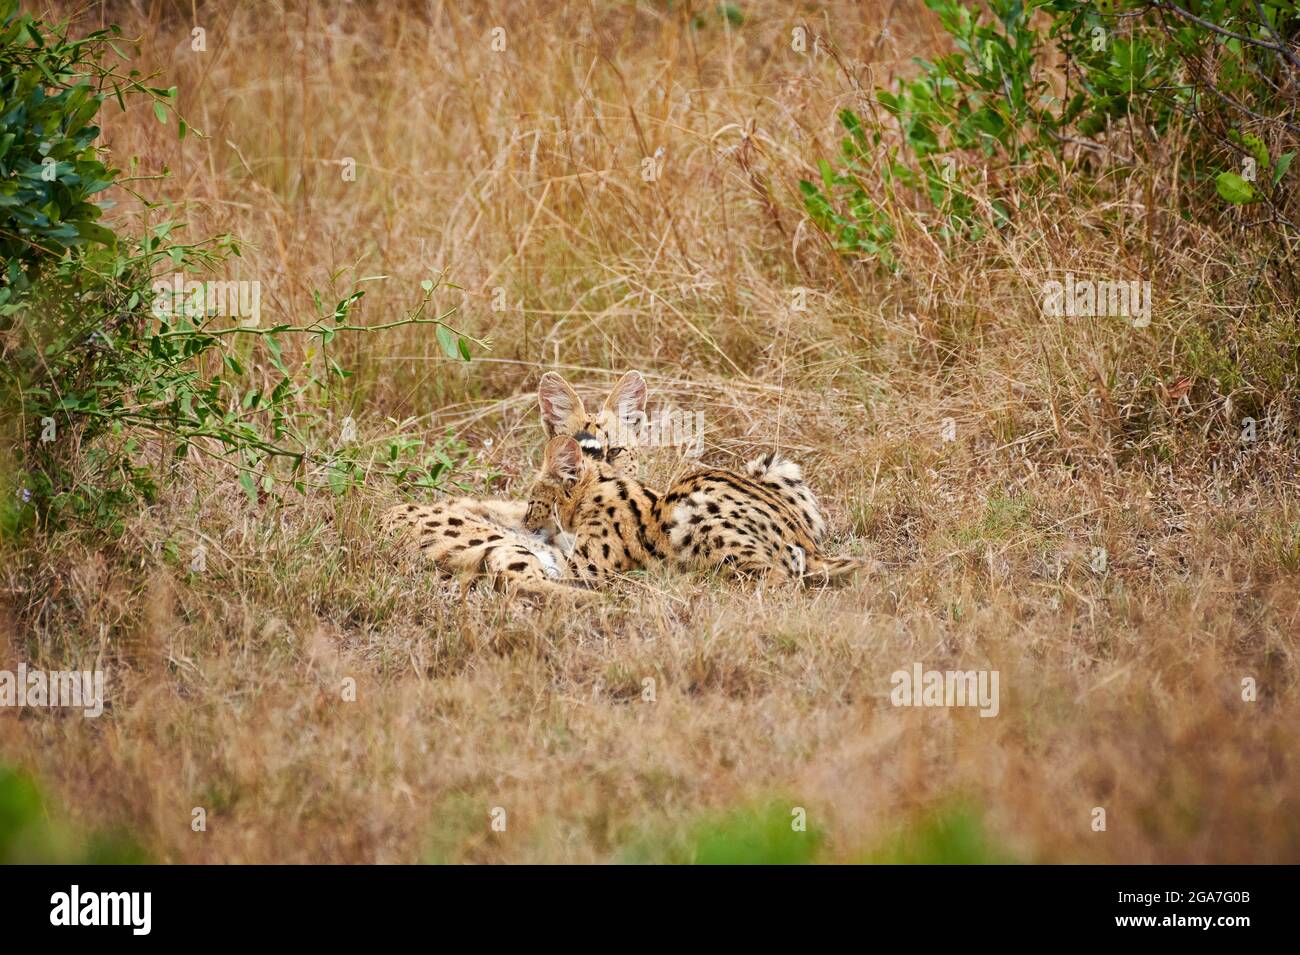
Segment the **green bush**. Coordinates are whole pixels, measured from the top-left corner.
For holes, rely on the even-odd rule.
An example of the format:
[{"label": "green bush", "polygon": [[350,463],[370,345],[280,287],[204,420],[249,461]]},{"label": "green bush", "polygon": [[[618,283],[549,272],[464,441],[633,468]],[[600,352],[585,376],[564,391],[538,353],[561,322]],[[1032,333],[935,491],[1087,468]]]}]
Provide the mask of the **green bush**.
[{"label": "green bush", "polygon": [[[336,335],[414,324],[432,325],[447,356],[469,361],[472,343],[445,324],[451,312],[429,316],[439,281],[425,280],[419,302],[402,319],[375,327],[356,324],[351,316],[365,292],[357,286],[332,304],[317,293],[314,314],[304,324],[276,323],[263,329],[216,313],[201,279],[242,251],[229,235],[182,244],[183,223],[172,218],[152,226],[144,236],[122,236],[99,220],[108,203],[93,199],[110,187],[128,188],[96,144],[98,111],[108,101],[148,98],[161,122],[173,115],[177,90],[153,87],[134,70],[124,72],[119,30],[113,27],[72,40],[67,24],[52,25],[18,11],[15,0],[0,0],[0,247],[7,263],[0,277],[0,400],[11,487],[3,490],[0,527],[8,536],[29,525],[73,517],[113,533],[132,504],[151,500],[167,464],[195,454],[214,457],[234,468],[245,492],[255,501],[288,485],[302,492],[313,480],[343,493],[375,468],[403,481],[435,486],[460,463],[454,443],[426,449],[423,442],[400,436],[380,438],[376,445],[319,440],[314,436],[348,374],[329,353]],[[282,347],[291,335],[308,336],[321,360],[292,363]],[[163,276],[189,275],[178,296]],[[184,139],[191,128],[177,115],[177,133]],[[251,368],[270,370],[270,388]]]},{"label": "green bush", "polygon": [[707,814],[694,819],[680,829],[653,830],[642,833],[622,848],[620,861],[630,864],[773,865],[799,865],[815,863],[825,841],[823,830],[803,817],[806,829],[795,829],[794,802],[772,799],[741,806],[729,811]]},{"label": "green bush", "polygon": [[1016,864],[1019,860],[998,845],[987,833],[982,814],[972,806],[958,802],[939,806],[921,815],[883,841],[881,845],[857,861],[866,864],[921,865],[977,865]]},{"label": "green bush", "polygon": [[145,864],[150,860],[139,842],[127,831],[109,830],[84,834],[64,823],[52,820],[40,788],[32,776],[0,764],[0,864]]},{"label": "green bush", "polygon": [[[43,23],[17,13],[16,0],[0,2],[0,215],[5,226],[0,233],[0,257],[5,263],[5,285],[0,287],[0,306],[9,302],[45,264],[72,250],[94,243],[112,246],[115,234],[97,222],[103,211],[91,198],[111,186],[119,171],[107,167],[93,144],[100,131],[93,123],[105,95],[90,82],[91,76],[104,75],[101,61],[118,30],[102,30],[74,42],[57,30],[46,36]],[[118,84],[117,92],[140,90],[165,100],[175,92],[145,87],[133,81]]]},{"label": "green bush", "polygon": [[[947,240],[976,238],[989,227],[1000,227],[1015,215],[1014,196],[1054,188],[1097,190],[1103,183],[1086,173],[1095,158],[1106,155],[1111,163],[1132,164],[1153,153],[1161,137],[1176,124],[1188,137],[1181,174],[1202,187],[1195,194],[1233,204],[1260,203],[1270,209],[1273,225],[1293,231],[1282,182],[1297,151],[1293,87],[1300,78],[1300,63],[1289,45],[1300,32],[1300,13],[1294,0],[1192,0],[1181,5],[1143,0],[991,0],[984,6],[953,0],[926,0],[956,50],[933,61],[917,59],[918,77],[899,81],[894,90],[877,90],[866,114],[843,109],[839,117],[846,131],[838,164],[821,163],[821,183],[800,182],[806,210],[841,251],[895,267],[893,207],[903,205],[919,214],[931,232]],[[972,197],[969,185],[989,172],[990,203],[984,208]],[[1060,172],[1069,146],[1080,154],[1067,182]],[[885,132],[897,128],[902,145],[889,145]]]}]

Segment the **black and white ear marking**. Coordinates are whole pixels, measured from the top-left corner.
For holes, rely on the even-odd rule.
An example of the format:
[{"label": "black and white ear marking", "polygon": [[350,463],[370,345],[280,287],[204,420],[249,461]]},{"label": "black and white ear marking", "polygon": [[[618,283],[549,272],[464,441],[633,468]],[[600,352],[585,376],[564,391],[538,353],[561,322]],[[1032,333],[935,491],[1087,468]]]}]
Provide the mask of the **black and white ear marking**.
[{"label": "black and white ear marking", "polygon": [[554,372],[547,372],[541,378],[538,389],[538,396],[544,428],[548,436],[553,437],[571,429],[574,422],[586,414],[581,400],[572,388],[561,376]]},{"label": "black and white ear marking", "polygon": [[583,453],[596,457],[602,456],[603,450],[603,445],[599,438],[587,431],[583,430],[578,432],[573,436]]}]

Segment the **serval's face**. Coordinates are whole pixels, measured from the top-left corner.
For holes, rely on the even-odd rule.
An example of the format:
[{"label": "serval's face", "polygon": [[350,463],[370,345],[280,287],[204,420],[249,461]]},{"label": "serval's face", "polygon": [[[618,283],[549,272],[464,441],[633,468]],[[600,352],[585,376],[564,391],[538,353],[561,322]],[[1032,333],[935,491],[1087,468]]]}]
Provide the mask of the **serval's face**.
[{"label": "serval's face", "polygon": [[629,371],[622,377],[601,406],[593,411],[588,409],[569,384],[558,374],[549,371],[540,379],[538,395],[544,427],[548,437],[566,436],[574,439],[584,455],[607,464],[617,473],[630,476],[635,475],[638,462],[637,435],[645,419],[647,392],[645,380],[639,372]]},{"label": "serval's face", "polygon": [[524,523],[525,530],[557,537],[562,533],[572,530],[577,504],[597,465],[594,460],[588,458],[576,439],[565,435],[550,438],[544,449],[542,466],[530,489]]}]

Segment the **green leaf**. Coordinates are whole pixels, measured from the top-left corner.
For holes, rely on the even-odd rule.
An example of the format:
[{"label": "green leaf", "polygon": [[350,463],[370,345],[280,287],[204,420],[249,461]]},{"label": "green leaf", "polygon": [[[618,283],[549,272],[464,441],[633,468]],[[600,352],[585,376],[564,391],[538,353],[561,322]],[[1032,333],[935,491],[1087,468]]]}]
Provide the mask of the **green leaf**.
[{"label": "green leaf", "polygon": [[439,324],[436,328],[436,337],[439,344],[448,358],[455,360],[459,359],[459,352],[456,337],[452,331],[446,326]]},{"label": "green leaf", "polygon": [[161,101],[155,100],[153,104],[154,113],[159,122],[166,124],[168,121],[166,108],[164,106]]},{"label": "green leaf", "polygon": [[240,474],[239,482],[243,488],[251,503],[256,505],[258,500],[258,492],[257,485],[250,472],[245,471]]},{"label": "green leaf", "polygon": [[1240,138],[1242,145],[1257,162],[1260,167],[1266,168],[1270,165],[1267,147],[1261,138],[1253,134],[1243,133]]},{"label": "green leaf", "polygon": [[1278,159],[1273,174],[1272,180],[1274,187],[1278,184],[1289,168],[1296,155],[1295,151],[1281,155]]},{"label": "green leaf", "polygon": [[92,222],[80,221],[75,224],[76,231],[82,237],[88,240],[110,246],[116,242],[116,236],[110,229]]},{"label": "green leaf", "polygon": [[1234,204],[1248,204],[1256,199],[1255,193],[1251,185],[1237,173],[1224,171],[1216,177],[1216,188],[1220,196],[1227,201]]},{"label": "green leaf", "polygon": [[459,352],[464,361],[469,362],[472,357],[468,340],[461,336],[458,341]]}]

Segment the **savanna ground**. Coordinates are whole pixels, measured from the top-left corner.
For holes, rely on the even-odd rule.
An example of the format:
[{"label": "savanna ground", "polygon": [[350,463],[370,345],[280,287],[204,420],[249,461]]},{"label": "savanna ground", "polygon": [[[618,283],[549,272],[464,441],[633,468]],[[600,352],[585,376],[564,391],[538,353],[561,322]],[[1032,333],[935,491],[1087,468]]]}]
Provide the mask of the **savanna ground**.
[{"label": "savanna ground", "polygon": [[[10,836],[9,858],[95,858],[98,851],[171,862],[575,862],[708,860],[1158,862],[1300,862],[1300,502],[1298,498],[1292,339],[1268,338],[1225,302],[1244,286],[1278,281],[1244,231],[1198,229],[1171,212],[1180,185],[1170,160],[1126,170],[1104,199],[1049,198],[976,242],[942,244],[899,210],[898,273],[836,254],[807,218],[797,185],[838,149],[836,114],[944,43],[932,14],[912,2],[731,5],[485,3],[92,5],[77,14],[90,27],[112,18],[141,43],[140,64],[180,87],[178,109],[206,137],[183,140],[146,110],[108,114],[103,135],[118,160],[179,207],[158,211],[117,195],[124,218],[181,214],[193,234],[235,233],[245,247],[226,277],[260,281],[264,325],[310,311],[313,293],[379,274],[354,317],[370,325],[399,319],[436,275],[463,288],[437,292],[458,330],[493,343],[457,363],[418,325],[336,342],[334,358],[357,373],[320,441],[329,444],[350,414],[362,442],[398,430],[442,446],[471,492],[518,497],[540,457],[536,379],[550,367],[597,395],[628,367],[646,373],[652,404],[704,415],[707,462],[735,465],[774,446],[801,461],[829,516],[833,549],[877,557],[883,571],[841,589],[806,591],[649,571],[581,609],[531,605],[405,566],[375,530],[381,508],[411,491],[380,479],[253,504],[230,472],[191,458],[112,546],[66,531],[6,566],[0,661],[56,668],[98,661],[108,672],[110,710],[98,720],[51,712],[0,713],[0,757],[12,769],[8,809],[43,798],[42,819]],[[1146,277],[1154,283],[1151,322],[1044,316],[1041,286],[1064,273]],[[999,671],[1000,713],[892,707],[889,675],[918,661],[927,668]],[[645,461],[652,485],[692,463],[667,447]],[[1202,328],[1229,329],[1235,357],[1186,345]],[[793,26],[823,39],[805,54],[790,49]],[[1257,441],[1240,440],[1242,406],[1261,422]],[[203,541],[207,567],[192,573],[187,557]],[[206,29],[206,52],[190,49],[194,23]],[[806,809],[807,832],[791,831],[793,808]],[[206,809],[207,831],[192,831],[193,808]],[[642,161],[663,150],[654,182]]]}]

